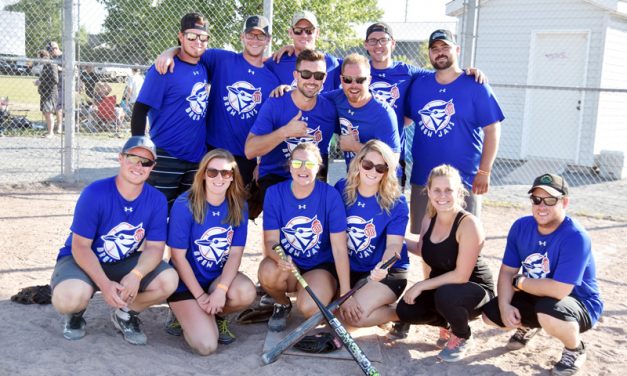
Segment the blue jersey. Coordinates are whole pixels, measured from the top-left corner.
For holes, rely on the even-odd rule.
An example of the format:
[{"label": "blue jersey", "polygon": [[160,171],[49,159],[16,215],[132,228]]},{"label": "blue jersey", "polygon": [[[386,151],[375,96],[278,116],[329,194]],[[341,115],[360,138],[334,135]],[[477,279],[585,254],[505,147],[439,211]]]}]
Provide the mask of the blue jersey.
[{"label": "blue jersey", "polygon": [[[371,271],[382,260],[387,244],[387,235],[398,235],[404,237],[409,217],[408,205],[405,197],[401,195],[388,214],[383,210],[377,201],[376,196],[364,197],[357,190],[357,198],[354,204],[349,206],[345,203],[347,219],[347,232],[350,267],[352,271],[365,272]],[[409,259],[406,245],[404,241],[399,260],[393,266],[394,268],[409,269]],[[343,198],[347,180],[341,179],[334,185]]]},{"label": "blue jersey", "polygon": [[[195,221],[189,205],[189,190],[181,195],[175,200],[170,214],[167,244],[170,248],[186,249],[185,256],[191,267],[197,280],[203,286],[208,285],[221,274],[224,266],[229,256],[231,247],[245,246],[247,235],[248,216],[246,211],[241,222],[237,227],[225,223],[229,210],[226,200],[218,206],[213,206],[207,203],[204,222],[200,224]],[[176,292],[189,290],[181,279]]]},{"label": "blue jersey", "polygon": [[207,144],[217,148],[223,148],[238,156],[245,156],[244,147],[247,136],[255,120],[264,101],[268,98],[271,91],[279,85],[278,78],[266,67],[256,67],[247,62],[242,54],[224,50],[214,49],[209,49],[202,55],[201,60],[210,75],[211,87],[209,96],[208,107],[210,115],[207,120]]},{"label": "blue jersey", "polygon": [[407,115],[413,119],[416,127],[412,147],[413,165],[411,175],[411,183],[417,185],[426,185],[428,175],[433,168],[442,164],[449,164],[458,169],[466,186],[471,187],[479,166],[483,149],[484,127],[503,120],[504,117],[492,89],[486,84],[477,84],[473,76],[469,76],[464,73],[454,81],[446,85],[439,84],[435,78],[435,73],[431,73],[415,80],[409,90],[406,100]]},{"label": "blue jersey", "polygon": [[[339,120],[339,126],[335,132],[344,135],[352,134],[357,137],[360,143],[365,143],[372,139],[377,139],[385,143],[392,148],[393,152],[400,153],[401,149],[396,116],[393,110],[386,104],[373,99],[360,108],[355,108],[349,104],[348,100],[341,88],[323,95],[332,100],[335,104],[338,112]],[[350,162],[355,155],[353,152],[344,152],[347,168]]]},{"label": "blue jersey", "polygon": [[508,235],[503,264],[513,268],[522,268],[524,275],[529,278],[550,278],[563,283],[574,285],[571,295],[584,304],[590,315],[593,325],[597,322],[603,310],[603,303],[600,296],[596,278],[596,269],[589,235],[579,223],[567,216],[557,229],[550,234],[544,236],[538,232],[538,225],[532,215],[518,219],[512,226]]},{"label": "blue jersey", "polygon": [[[301,120],[307,123],[308,128],[307,137],[292,137],[282,142],[271,151],[262,157],[259,169],[259,178],[269,174],[275,174],[286,178],[290,178],[287,162],[293,149],[302,142],[313,142],[318,146],[322,155],[328,155],[329,144],[337,122],[337,113],[334,104],[322,97],[318,96],[315,106],[309,111],[303,111]],[[255,135],[266,135],[286,125],[300,111],[293,102],[290,93],[278,98],[270,98],[262,108],[259,115],[250,132]]]},{"label": "blue jersey", "polygon": [[273,230],[280,230],[280,242],[287,254],[291,256],[295,264],[300,268],[311,269],[323,263],[333,262],[333,257],[330,240],[330,233],[346,232],[346,217],[343,202],[338,192],[326,183],[316,180],[313,192],[307,197],[303,199],[297,199],[292,192],[291,187],[292,181],[288,180],[269,187],[266,192],[263,208],[264,216],[263,225],[264,231]]},{"label": "blue jersey", "polygon": [[115,177],[111,177],[93,182],[83,190],[77,202],[71,227],[71,232],[64,245],[60,250],[57,259],[71,255],[72,251],[72,233],[92,240],[91,248],[101,263],[111,263],[123,260],[137,251],[145,240],[152,241],[165,241],[167,234],[167,204],[165,196],[159,191],[148,184],[144,184],[140,195],[132,201],[127,201],[119,192],[116,186]]},{"label": "blue jersey", "polygon": [[163,149],[171,156],[189,162],[199,162],[206,153],[207,149],[205,144],[206,134],[206,119],[207,100],[209,92],[207,82],[208,78],[205,67],[201,64],[189,64],[175,57],[176,68],[173,73],[159,74],[153,65],[148,71],[137,101],[149,106],[150,136],[157,147]]},{"label": "blue jersey", "polygon": [[[282,56],[281,60],[278,64],[272,59],[267,60],[265,64],[278,78],[281,84],[289,85],[295,88],[296,84],[293,73],[296,68],[296,63],[297,57],[294,53],[291,57],[286,54]],[[341,65],[339,60],[335,57],[325,52],[325,57],[327,76],[323,86],[322,91],[330,91],[340,87],[340,79]]]}]

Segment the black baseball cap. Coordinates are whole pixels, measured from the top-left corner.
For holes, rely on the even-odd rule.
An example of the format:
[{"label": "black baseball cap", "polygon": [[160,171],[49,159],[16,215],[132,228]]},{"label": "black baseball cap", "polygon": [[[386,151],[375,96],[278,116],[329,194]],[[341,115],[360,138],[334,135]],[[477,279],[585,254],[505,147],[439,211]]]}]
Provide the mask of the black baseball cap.
[{"label": "black baseball cap", "polygon": [[255,15],[247,18],[244,24],[243,30],[245,34],[253,30],[257,30],[262,31],[265,35],[269,36],[269,22],[267,18],[261,15]]},{"label": "black baseball cap", "polygon": [[154,159],[158,158],[157,157],[156,146],[150,138],[146,136],[132,136],[127,140],[122,149],[122,153],[126,153],[134,148],[142,148],[148,151],[152,154]]},{"label": "black baseball cap", "polygon": [[180,31],[185,33],[185,30],[193,29],[201,31],[207,34],[207,28],[208,24],[206,20],[202,14],[198,13],[189,13],[182,17],[180,24]]},{"label": "black baseball cap", "polygon": [[564,196],[568,196],[568,186],[565,180],[561,176],[549,173],[536,177],[531,188],[527,193],[532,193],[534,189],[538,188],[542,189],[548,193],[552,196],[557,197]]},{"label": "black baseball cap", "polygon": [[393,40],[393,33],[391,27],[387,24],[383,22],[378,22],[371,25],[367,28],[366,35],[366,39],[368,39],[369,35],[374,32],[383,32],[387,33]]},{"label": "black baseball cap", "polygon": [[450,30],[442,29],[438,29],[431,34],[429,38],[429,42],[428,47],[431,48],[432,44],[436,41],[440,40],[445,42],[451,46],[456,46],[456,42],[454,37]]}]

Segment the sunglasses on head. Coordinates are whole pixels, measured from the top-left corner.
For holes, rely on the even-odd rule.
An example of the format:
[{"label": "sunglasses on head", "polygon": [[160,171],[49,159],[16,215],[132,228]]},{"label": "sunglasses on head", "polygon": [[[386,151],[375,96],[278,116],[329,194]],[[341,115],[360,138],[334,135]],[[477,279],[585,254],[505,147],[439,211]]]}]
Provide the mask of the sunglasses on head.
[{"label": "sunglasses on head", "polygon": [[140,163],[142,167],[151,167],[157,163],[153,160],[136,155],[135,154],[125,153],[124,155],[127,161],[128,161],[132,164],[135,164]]},{"label": "sunglasses on head", "polygon": [[354,81],[358,84],[362,84],[369,78],[367,77],[355,77],[342,75],[342,81],[346,84],[352,84],[353,80]]},{"label": "sunglasses on head", "polygon": [[530,199],[531,200],[533,205],[539,205],[543,203],[547,206],[555,206],[560,199],[562,199],[562,197],[540,197],[532,195],[531,194]]},{"label": "sunglasses on head", "polygon": [[312,35],[315,31],[315,27],[304,28],[298,27],[293,27],[292,30],[295,35],[302,35],[303,31],[304,32],[308,35]]},{"label": "sunglasses on head", "polygon": [[215,178],[219,174],[225,179],[231,178],[233,175],[233,170],[219,170],[212,168],[207,168],[205,172],[207,177],[211,178]]},{"label": "sunglasses on head", "polygon": [[202,42],[207,42],[209,37],[207,34],[198,34],[191,32],[186,32],[184,35],[187,40],[190,41],[195,41],[198,39]]},{"label": "sunglasses on head", "polygon": [[304,165],[307,169],[311,169],[315,168],[318,164],[316,162],[308,160],[298,160],[294,159],[290,161],[291,168],[297,169],[301,168]]},{"label": "sunglasses on head", "polygon": [[364,170],[369,171],[373,169],[374,168],[375,169],[377,173],[381,173],[382,174],[387,172],[388,168],[387,164],[376,164],[376,165],[371,161],[366,159],[362,159],[361,164],[361,166]]},{"label": "sunglasses on head", "polygon": [[318,71],[313,72],[308,70],[297,70],[297,71],[301,76],[304,79],[309,79],[313,76],[314,79],[318,81],[322,81],[326,76],[327,73]]}]

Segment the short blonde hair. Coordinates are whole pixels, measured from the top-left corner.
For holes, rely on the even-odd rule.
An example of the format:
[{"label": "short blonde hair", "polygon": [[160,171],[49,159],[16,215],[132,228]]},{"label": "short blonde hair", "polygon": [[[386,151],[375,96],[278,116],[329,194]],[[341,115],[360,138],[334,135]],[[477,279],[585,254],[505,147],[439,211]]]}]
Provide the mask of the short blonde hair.
[{"label": "short blonde hair", "polygon": [[367,68],[368,72],[370,72],[370,63],[368,59],[364,56],[360,54],[356,53],[352,53],[345,57],[344,61],[343,61],[341,69],[341,73],[343,74],[346,66],[349,65],[360,65],[363,67]]}]

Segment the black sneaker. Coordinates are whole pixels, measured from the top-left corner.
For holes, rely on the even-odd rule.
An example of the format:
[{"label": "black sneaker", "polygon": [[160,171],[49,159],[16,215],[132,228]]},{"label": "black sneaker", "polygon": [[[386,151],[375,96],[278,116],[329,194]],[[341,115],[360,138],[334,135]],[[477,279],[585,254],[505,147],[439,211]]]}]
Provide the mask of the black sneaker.
[{"label": "black sneaker", "polygon": [[[125,340],[130,343],[136,345],[144,345],[148,342],[145,334],[141,331],[138,313],[133,311],[125,312],[119,309],[113,311],[111,318],[115,326],[123,335]],[[125,319],[121,318],[120,316],[126,316],[129,318]]]},{"label": "black sneaker", "polygon": [[283,331],[287,325],[287,319],[292,308],[291,300],[289,303],[284,305],[282,304],[275,303],[273,312],[271,317],[268,322],[268,326],[270,331],[279,332]]},{"label": "black sneaker", "polygon": [[215,317],[219,335],[218,339],[218,343],[226,345],[230,344],[236,340],[236,336],[231,332],[229,328],[227,319],[216,315]]},{"label": "black sneaker", "polygon": [[166,332],[171,335],[176,336],[181,336],[183,332],[182,328],[179,322],[171,310],[168,310],[168,315],[164,324]]},{"label": "black sneaker", "polygon": [[528,328],[518,328],[514,334],[510,338],[507,344],[506,343],[506,348],[510,350],[518,350],[524,348],[527,344],[540,330],[540,328]]},{"label": "black sneaker", "polygon": [[404,339],[408,337],[408,334],[410,329],[410,325],[411,324],[398,321],[399,322],[394,322],[392,327],[386,336],[391,339],[397,340],[400,339]]},{"label": "black sneaker", "polygon": [[578,372],[583,365],[586,359],[586,354],[585,347],[583,342],[581,342],[579,347],[575,350],[571,350],[564,348],[560,361],[556,363],[552,371],[552,375],[561,376],[573,375]]},{"label": "black sneaker", "polygon": [[85,310],[75,313],[65,315],[65,320],[63,334],[64,338],[71,340],[76,340],[80,339],[84,337],[86,333],[85,329],[86,323],[83,317]]}]

